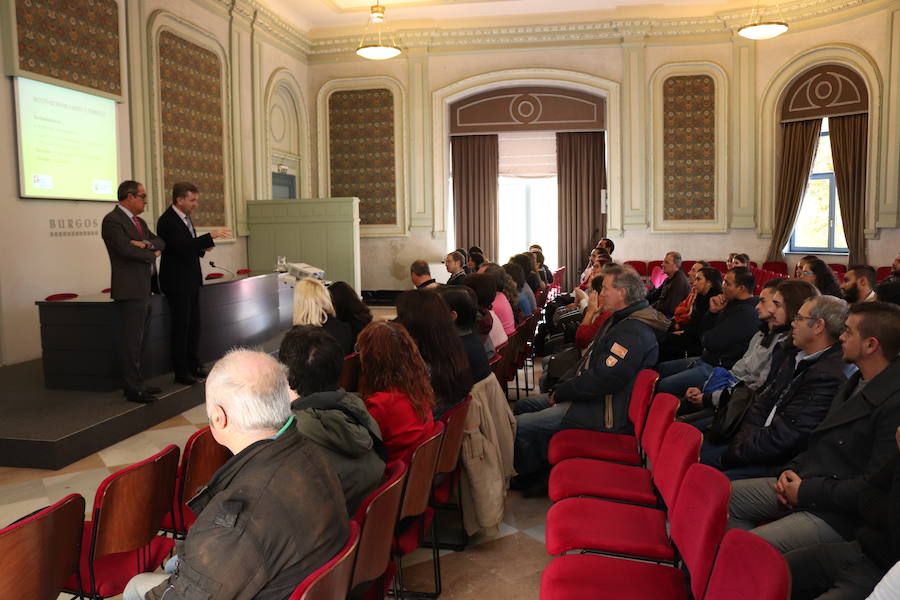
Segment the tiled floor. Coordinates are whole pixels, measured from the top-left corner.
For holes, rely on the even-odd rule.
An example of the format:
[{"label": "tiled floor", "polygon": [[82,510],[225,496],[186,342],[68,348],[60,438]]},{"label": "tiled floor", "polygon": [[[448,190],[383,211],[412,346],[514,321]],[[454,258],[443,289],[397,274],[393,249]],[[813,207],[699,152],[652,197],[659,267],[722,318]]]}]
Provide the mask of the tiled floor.
[{"label": "tiled floor", "polygon": [[[524,499],[516,492],[509,492],[504,522],[495,535],[473,539],[464,552],[442,551],[443,600],[471,600],[487,598],[494,600],[529,600],[538,598],[540,573],[550,559],[544,548],[544,522],[549,503],[547,499]],[[205,408],[201,405],[156,426],[57,471],[0,467],[0,527],[72,493],[79,493],[86,498],[86,510],[90,511],[97,485],[112,472],[152,455],[171,443],[182,446],[192,433],[207,424]],[[405,582],[408,589],[425,591],[433,589],[430,550],[420,549],[405,558]]]}]

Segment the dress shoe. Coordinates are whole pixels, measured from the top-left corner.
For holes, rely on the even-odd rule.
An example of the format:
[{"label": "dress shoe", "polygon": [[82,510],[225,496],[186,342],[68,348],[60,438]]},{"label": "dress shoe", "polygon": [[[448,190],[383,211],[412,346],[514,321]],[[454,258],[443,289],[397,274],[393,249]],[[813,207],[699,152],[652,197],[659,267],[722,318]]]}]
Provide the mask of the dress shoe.
[{"label": "dress shoe", "polygon": [[157,400],[157,397],[147,391],[140,392],[126,392],[127,401],[145,404],[151,403]]},{"label": "dress shoe", "polygon": [[199,380],[203,380],[207,378],[209,374],[209,372],[206,368],[201,365],[195,368],[191,371],[191,375],[195,378]]},{"label": "dress shoe", "polygon": [[150,394],[158,394],[162,392],[161,388],[153,386],[145,386],[144,391],[145,393]]},{"label": "dress shoe", "polygon": [[196,379],[190,375],[179,375],[174,378],[175,382],[182,385],[191,386],[197,383]]}]

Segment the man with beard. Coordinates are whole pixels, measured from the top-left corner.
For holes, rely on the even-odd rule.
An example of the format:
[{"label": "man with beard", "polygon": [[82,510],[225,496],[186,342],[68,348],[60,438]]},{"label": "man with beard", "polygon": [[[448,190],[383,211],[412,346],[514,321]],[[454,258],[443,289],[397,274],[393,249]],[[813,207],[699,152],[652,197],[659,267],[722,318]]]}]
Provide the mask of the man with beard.
[{"label": "man with beard", "polygon": [[874,290],[876,283],[876,272],[873,267],[866,265],[856,265],[849,268],[845,274],[840,286],[846,300],[851,306],[861,302],[870,302],[876,300],[876,295]]}]

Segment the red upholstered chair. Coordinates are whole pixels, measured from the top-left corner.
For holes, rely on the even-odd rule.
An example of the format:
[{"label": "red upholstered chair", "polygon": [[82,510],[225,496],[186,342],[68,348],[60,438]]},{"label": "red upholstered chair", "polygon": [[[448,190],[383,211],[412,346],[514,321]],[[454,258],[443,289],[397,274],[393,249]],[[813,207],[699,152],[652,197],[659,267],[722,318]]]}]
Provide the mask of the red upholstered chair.
[{"label": "red upholstered chair", "polygon": [[747,265],[751,268],[758,268],[758,264],[754,261],[750,261],[749,265]]},{"label": "red upholstered chair", "polygon": [[74,293],[57,293],[47,296],[44,300],[47,302],[52,302],[63,301],[73,299],[78,297],[78,294]]},{"label": "red upholstered chair", "polygon": [[[558,557],[549,564],[542,576],[540,596],[542,600],[604,599],[627,600],[685,600],[689,598],[683,570],[677,568],[592,554],[575,554]],[[704,597],[714,557],[725,530],[730,492],[730,483],[723,474],[708,466],[696,464],[690,467],[684,479],[681,492],[671,515],[671,541],[675,544],[687,570],[690,574],[690,587],[693,599],[718,600],[737,598],[742,596],[721,596],[714,599],[708,594]],[[645,526],[641,519],[621,523],[612,523],[607,531],[628,531],[627,526],[642,530]],[[764,596],[747,595],[746,599],[769,598]],[[584,499],[584,502],[605,503],[601,500]],[[653,510],[627,505],[619,505],[646,511]],[[582,522],[587,521],[589,515],[582,515]]]},{"label": "red upholstered chair", "polygon": [[683,260],[682,263],[681,267],[682,269],[686,274],[690,272],[691,269],[696,262],[697,261],[691,260]]},{"label": "red upholstered chair", "polygon": [[339,381],[340,386],[347,391],[354,392],[358,390],[361,368],[361,364],[359,354],[355,352],[345,357]]},{"label": "red upholstered chair", "polygon": [[237,269],[236,274],[240,276],[252,274],[252,270],[248,268],[244,268],[242,269]]},{"label": "red upholstered chair", "polygon": [[[401,558],[419,547],[433,520],[434,510],[429,505],[434,478],[444,431],[444,423],[439,421],[433,434],[421,443],[413,453],[410,462],[392,547],[392,552],[397,570],[394,582],[396,598],[401,598],[403,587]],[[435,594],[440,595],[441,587],[437,548],[433,546],[433,562],[435,570]],[[414,595],[430,595],[429,593],[415,592]]]},{"label": "red upholstered chair", "polygon": [[838,280],[841,281],[843,277],[847,270],[847,265],[842,264],[838,263],[829,263],[827,267],[831,268]]},{"label": "red upholstered chair", "polygon": [[179,459],[179,448],[171,444],[154,456],[114,473],[101,482],[96,493],[92,513],[92,520],[85,523],[82,541],[80,563],[80,580],[74,575],[64,585],[65,591],[96,599],[100,599],[121,594],[129,580],[136,574],[155,570],[174,546],[174,539],[157,536],[166,513],[171,510]]},{"label": "red upholstered chair", "polygon": [[386,587],[385,576],[389,569],[392,538],[396,527],[399,509],[407,473],[407,464],[402,461],[395,461],[387,465],[384,483],[362,501],[353,519],[360,525],[360,541],[351,581],[350,598],[363,598],[373,588],[380,590],[382,596]]},{"label": "red upholstered chair", "polygon": [[655,260],[651,261],[648,261],[647,266],[648,273],[652,272],[654,268],[659,267],[661,270],[662,266],[662,263],[665,261],[659,260]]},{"label": "red upholstered chair", "polygon": [[[555,434],[549,443],[548,458],[550,464],[556,464],[562,460],[575,457],[611,460],[637,465],[642,463],[642,448],[638,443],[642,438],[651,407],[651,403],[658,375],[655,371],[647,369],[639,372],[633,386],[628,409],[628,417],[634,428],[634,435],[617,434],[577,429],[565,430]],[[665,432],[661,431],[659,439],[660,443]]]},{"label": "red upholstered chair", "polygon": [[330,560],[303,580],[290,596],[289,600],[343,600],[349,590],[354,561],[356,557],[359,540],[359,525],[354,521],[350,521],[350,534],[344,547]]},{"label": "red upholstered chair", "polygon": [[103,294],[107,294],[111,293],[111,288],[105,288],[100,292]]},{"label": "red upholstered chair", "polygon": [[80,494],[71,494],[54,504],[0,529],[0,597],[34,600],[56,600],[65,582],[77,569],[84,520],[85,500]]},{"label": "red upholstered chair", "polygon": [[625,261],[625,265],[633,267],[637,273],[643,277],[646,277],[648,273],[647,263],[645,261],[633,260],[628,260],[630,261]]},{"label": "red upholstered chair", "polygon": [[224,277],[224,274],[220,272],[211,272],[213,273],[209,273],[205,276],[205,280],[213,280],[220,279]]},{"label": "red upholstered chair", "polygon": [[723,261],[716,260],[712,261],[709,261],[710,267],[718,269],[722,274],[727,273],[727,264]]},{"label": "red upholstered chair", "polygon": [[568,497],[585,496],[603,498],[655,507],[658,502],[656,490],[669,489],[668,495],[672,495],[671,489],[677,486],[690,466],[698,462],[702,435],[695,427],[682,423],[673,423],[668,426],[664,440],[649,470],[634,466],[589,459],[575,458],[562,461],[552,469],[549,481],[549,498],[555,502]]},{"label": "red upholstered chair", "polygon": [[787,276],[788,272],[787,263],[783,261],[767,261],[763,263],[763,269],[771,271],[778,274],[782,276]]},{"label": "red upholstered chair", "polygon": [[232,455],[230,451],[215,440],[208,426],[192,434],[185,445],[177,476],[172,510],[164,519],[162,529],[172,532],[178,537],[184,537],[197,517],[186,504],[198,491],[203,486],[207,484],[215,473]]},{"label": "red upholstered chair", "polygon": [[876,280],[879,284],[892,275],[893,271],[893,266],[882,266],[877,269],[876,274]]},{"label": "red upholstered chair", "polygon": [[761,538],[749,532],[737,529],[732,529],[725,533],[713,566],[704,600],[787,600],[790,596],[790,574],[783,556],[770,544]]}]

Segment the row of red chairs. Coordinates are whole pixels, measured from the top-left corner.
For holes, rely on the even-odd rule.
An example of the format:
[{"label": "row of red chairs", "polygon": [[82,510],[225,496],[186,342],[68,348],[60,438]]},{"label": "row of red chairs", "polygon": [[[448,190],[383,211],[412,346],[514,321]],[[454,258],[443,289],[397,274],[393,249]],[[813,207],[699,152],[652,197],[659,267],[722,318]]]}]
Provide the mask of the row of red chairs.
[{"label": "row of red chairs", "polygon": [[[519,377],[518,373],[534,355],[533,343],[539,321],[541,317],[541,310],[536,310],[529,318],[525,319],[517,325],[515,331],[509,336],[507,341],[495,349],[496,353],[489,363],[493,372],[505,393],[508,394],[508,383],[515,379],[516,383],[516,396],[517,400],[520,394]],[[524,373],[526,391],[530,389],[526,369]]]},{"label": "row of red chairs", "polygon": [[674,422],[679,400],[668,394],[652,395],[658,375],[647,369],[637,376],[627,414],[635,429],[634,436],[570,429],[554,435],[550,445],[550,496],[554,503],[547,514],[546,543],[548,552],[556,556],[579,549],[583,554],[559,556],[543,571],[540,597],[545,600],[580,598],[632,598],[718,600],[739,596],[764,600],[785,600],[789,593],[789,573],[781,555],[764,540],[744,531],[725,532],[731,485],[721,472],[698,463],[702,436],[693,426]]},{"label": "row of red chairs", "polygon": [[[56,293],[45,297],[44,301],[51,302],[63,301],[78,298],[79,294],[70,292],[64,292],[62,293]],[[216,280],[224,277],[224,273],[218,272],[211,272],[205,276],[205,280]],[[245,268],[236,271],[236,276],[247,276],[252,273],[251,269]],[[111,292],[111,288],[105,288],[99,293],[104,294],[108,294]]]}]

